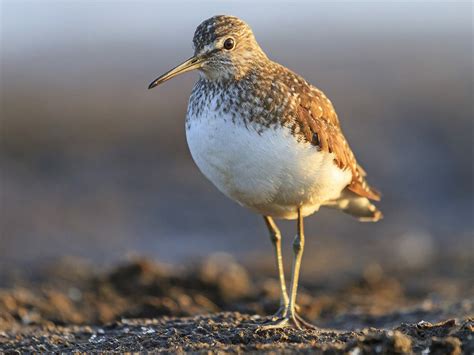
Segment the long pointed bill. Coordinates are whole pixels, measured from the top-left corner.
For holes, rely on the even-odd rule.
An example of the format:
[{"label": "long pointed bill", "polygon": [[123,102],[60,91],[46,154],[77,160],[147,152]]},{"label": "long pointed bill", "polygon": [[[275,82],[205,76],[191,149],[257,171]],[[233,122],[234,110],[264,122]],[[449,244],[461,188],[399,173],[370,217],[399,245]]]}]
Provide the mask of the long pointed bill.
[{"label": "long pointed bill", "polygon": [[201,57],[193,56],[178,66],[159,77],[155,80],[149,85],[148,89],[151,89],[168,80],[178,75],[198,68],[200,68],[205,58]]}]

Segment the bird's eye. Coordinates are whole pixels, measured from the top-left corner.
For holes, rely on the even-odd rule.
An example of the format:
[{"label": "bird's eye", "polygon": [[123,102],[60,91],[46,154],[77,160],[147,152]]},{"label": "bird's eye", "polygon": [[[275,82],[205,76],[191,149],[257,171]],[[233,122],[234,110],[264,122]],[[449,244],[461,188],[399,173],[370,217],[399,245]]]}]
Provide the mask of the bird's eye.
[{"label": "bird's eye", "polygon": [[232,38],[227,38],[224,43],[224,45],[223,45],[226,50],[230,50],[234,48],[235,44],[234,39]]}]

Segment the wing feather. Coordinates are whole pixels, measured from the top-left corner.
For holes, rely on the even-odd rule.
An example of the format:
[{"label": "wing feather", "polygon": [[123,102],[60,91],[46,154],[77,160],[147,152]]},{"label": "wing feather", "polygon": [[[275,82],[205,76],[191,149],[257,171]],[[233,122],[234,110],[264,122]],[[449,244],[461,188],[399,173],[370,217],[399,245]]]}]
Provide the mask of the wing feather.
[{"label": "wing feather", "polygon": [[369,186],[365,178],[366,173],[357,162],[355,156],[343,134],[341,129],[339,120],[331,102],[327,99],[323,93],[315,89],[309,93],[301,94],[298,102],[296,111],[297,119],[300,130],[308,141],[318,146],[320,150],[329,152],[334,154],[336,164],[342,169],[350,169],[352,173],[352,180],[348,189],[361,196],[374,200],[380,200],[381,195],[377,190]]}]

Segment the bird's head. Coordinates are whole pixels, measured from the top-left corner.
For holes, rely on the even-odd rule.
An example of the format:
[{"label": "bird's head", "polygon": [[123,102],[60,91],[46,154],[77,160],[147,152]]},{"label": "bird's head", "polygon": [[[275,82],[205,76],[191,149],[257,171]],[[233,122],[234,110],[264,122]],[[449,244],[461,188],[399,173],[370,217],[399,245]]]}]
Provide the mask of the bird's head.
[{"label": "bird's head", "polygon": [[178,75],[192,70],[197,69],[209,80],[219,80],[238,79],[242,77],[253,67],[266,59],[265,55],[256,41],[251,28],[243,21],[236,17],[223,15],[219,15],[210,18],[201,23],[196,29],[193,40],[194,50],[194,56],[161,76],[152,82],[149,86],[150,89]]}]

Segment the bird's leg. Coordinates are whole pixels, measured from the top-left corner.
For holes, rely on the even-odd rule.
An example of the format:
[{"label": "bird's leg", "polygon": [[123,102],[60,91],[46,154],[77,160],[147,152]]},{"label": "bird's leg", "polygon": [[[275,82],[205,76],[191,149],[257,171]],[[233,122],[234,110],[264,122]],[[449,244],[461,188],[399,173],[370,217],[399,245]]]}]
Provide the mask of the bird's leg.
[{"label": "bird's leg", "polygon": [[294,322],[297,327],[300,328],[299,323],[296,318],[296,313],[295,309],[296,305],[296,299],[299,276],[301,261],[303,253],[305,241],[304,232],[304,226],[302,214],[300,209],[298,209],[297,234],[294,240],[293,245],[294,258],[293,262],[290,295],[288,310],[288,315],[291,321]]},{"label": "bird's leg", "polygon": [[280,231],[277,226],[272,217],[264,216],[264,219],[270,234],[270,238],[275,250],[276,263],[279,275],[280,287],[281,292],[280,299],[280,307],[274,316],[279,317],[285,316],[289,303],[289,299],[286,288],[286,284],[284,272],[282,256],[281,247],[281,235]]},{"label": "bird's leg", "polygon": [[294,261],[293,261],[291,285],[289,302],[287,305],[286,310],[278,321],[260,327],[261,330],[289,327],[293,326],[299,329],[306,328],[315,329],[315,327],[302,319],[296,312],[296,299],[299,275],[305,240],[303,219],[300,208],[298,211],[297,234],[293,243]]}]

